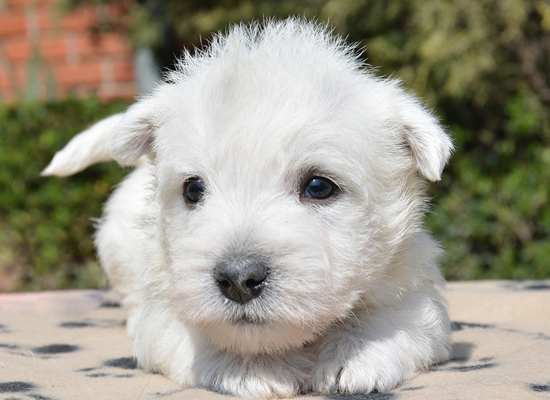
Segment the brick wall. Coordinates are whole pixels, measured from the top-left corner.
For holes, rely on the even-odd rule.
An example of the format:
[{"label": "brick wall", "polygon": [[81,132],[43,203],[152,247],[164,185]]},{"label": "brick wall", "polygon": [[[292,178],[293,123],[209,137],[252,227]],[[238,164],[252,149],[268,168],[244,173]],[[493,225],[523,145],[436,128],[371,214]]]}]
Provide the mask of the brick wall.
[{"label": "brick wall", "polygon": [[65,97],[69,92],[79,96],[95,94],[104,100],[119,98],[132,98],[136,93],[131,48],[124,38],[115,34],[103,34],[99,40],[94,40],[90,34],[90,28],[97,20],[98,12],[110,12],[109,8],[92,6],[69,15],[61,16],[54,8],[54,0],[0,0],[0,102],[12,102],[24,99],[35,98],[45,99]]}]

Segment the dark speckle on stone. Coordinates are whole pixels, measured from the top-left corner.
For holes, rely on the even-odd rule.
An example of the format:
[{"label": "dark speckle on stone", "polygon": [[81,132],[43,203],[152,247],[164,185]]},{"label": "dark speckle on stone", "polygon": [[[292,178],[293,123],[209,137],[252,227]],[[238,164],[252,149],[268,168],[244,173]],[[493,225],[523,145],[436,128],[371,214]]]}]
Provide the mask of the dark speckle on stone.
[{"label": "dark speckle on stone", "polygon": [[527,285],[522,289],[527,290],[532,290],[536,291],[541,290],[550,290],[550,285],[548,284],[541,283],[539,284],[531,284]]},{"label": "dark speckle on stone", "polygon": [[453,362],[458,363],[462,363],[468,361],[468,358],[463,356],[457,356],[449,359],[450,364],[451,363]]},{"label": "dark speckle on stone", "polygon": [[106,377],[110,375],[107,373],[96,373],[94,374],[89,374],[85,375],[88,377],[95,378]]},{"label": "dark speckle on stone", "polygon": [[[166,397],[171,396],[174,394],[179,393],[190,389],[192,388],[185,388],[181,389],[173,390],[166,392],[155,392],[154,395],[158,397]],[[206,389],[210,391],[212,390]]]},{"label": "dark speckle on stone", "polygon": [[16,349],[20,347],[19,346],[12,344],[4,344],[0,343],[0,348],[12,349]]},{"label": "dark speckle on stone", "polygon": [[59,324],[59,327],[66,328],[82,328],[93,327],[96,325],[95,324],[88,322],[71,321],[67,322],[63,322]]},{"label": "dark speckle on stone", "polygon": [[120,308],[121,306],[120,302],[107,300],[100,304],[100,307],[105,308]]},{"label": "dark speckle on stone", "polygon": [[27,394],[27,396],[32,398],[36,400],[52,400],[51,398],[44,396],[43,396],[39,394]]},{"label": "dark speckle on stone", "polygon": [[450,371],[467,372],[472,371],[486,369],[492,368],[498,365],[495,363],[487,363],[485,364],[466,366],[461,366],[451,367],[447,369]]},{"label": "dark speckle on stone", "polygon": [[83,368],[76,371],[77,372],[88,372],[93,371],[98,369],[94,367],[89,367],[91,368]]},{"label": "dark speckle on stone", "polygon": [[122,357],[124,358],[120,358],[108,360],[104,362],[104,365],[109,367],[113,367],[125,369],[137,369],[137,361],[135,358],[131,357]]},{"label": "dark speckle on stone", "polygon": [[533,384],[529,385],[529,387],[532,391],[539,392],[550,392],[550,385],[544,385]]},{"label": "dark speckle on stone", "polygon": [[452,331],[460,331],[464,329],[465,328],[482,328],[486,329],[489,328],[493,328],[493,325],[487,324],[471,323],[454,321],[451,323],[451,327]]},{"label": "dark speckle on stone", "polygon": [[0,393],[14,393],[25,392],[30,391],[36,389],[35,385],[31,383],[18,381],[15,381],[11,382],[0,382]]},{"label": "dark speckle on stone", "polygon": [[53,345],[49,345],[40,347],[33,349],[35,353],[42,354],[56,354],[73,352],[79,350],[78,346],[63,344],[51,344]]},{"label": "dark speckle on stone", "polygon": [[391,400],[396,399],[397,396],[393,393],[380,393],[375,392],[367,394],[356,394],[352,395],[348,394],[339,395],[335,395],[324,397],[324,399],[329,400]]},{"label": "dark speckle on stone", "polygon": [[410,387],[401,389],[401,391],[411,391],[420,390],[424,388],[424,386],[419,386],[415,387]]}]

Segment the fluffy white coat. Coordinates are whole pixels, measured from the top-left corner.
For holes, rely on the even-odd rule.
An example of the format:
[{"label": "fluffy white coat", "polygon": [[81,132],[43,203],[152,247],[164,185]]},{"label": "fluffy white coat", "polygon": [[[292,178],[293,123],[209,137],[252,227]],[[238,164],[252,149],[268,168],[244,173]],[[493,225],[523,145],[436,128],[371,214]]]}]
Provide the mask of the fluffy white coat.
[{"label": "fluffy white coat", "polygon": [[[226,35],[215,35],[207,51],[185,56],[166,82],[122,114],[116,115],[80,134],[54,158],[44,175],[68,175],[109,156],[105,143],[110,140],[110,156],[123,165],[138,165],[110,197],[97,231],[96,243],[100,261],[113,287],[123,295],[129,312],[128,328],[139,364],[147,370],[161,372],[183,385],[198,385],[241,396],[287,397],[306,392],[331,393],[361,393],[390,390],[419,371],[448,359],[450,348],[450,324],[440,290],[444,284],[437,262],[441,249],[421,228],[426,207],[425,184],[419,174],[431,181],[437,181],[453,147],[451,141],[434,116],[395,81],[375,78],[355,56],[356,51],[318,25],[297,18],[278,22],[233,26]],[[218,263],[236,255],[266,258],[270,271],[260,296],[242,304],[223,296],[212,273]],[[318,201],[304,198],[304,184],[310,176],[322,176],[334,182],[339,192],[328,200]],[[185,201],[182,188],[191,177],[199,177],[205,186],[204,197],[196,206]]]}]

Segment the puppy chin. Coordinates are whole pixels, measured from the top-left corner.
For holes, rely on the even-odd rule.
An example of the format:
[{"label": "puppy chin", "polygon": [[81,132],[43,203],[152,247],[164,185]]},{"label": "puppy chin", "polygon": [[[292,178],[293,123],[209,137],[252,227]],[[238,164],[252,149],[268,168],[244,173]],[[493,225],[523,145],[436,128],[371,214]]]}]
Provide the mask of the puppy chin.
[{"label": "puppy chin", "polygon": [[239,355],[258,355],[279,354],[303,347],[313,342],[335,322],[347,314],[350,304],[345,302],[322,303],[322,295],[317,300],[317,307],[311,307],[307,300],[300,301],[299,296],[292,296],[276,288],[275,283],[259,297],[243,304],[225,298],[217,287],[211,287],[207,296],[198,297],[190,296],[191,293],[178,287],[173,295],[171,303],[173,307],[177,307],[178,318],[184,325],[193,326],[201,331],[211,344],[223,351]]},{"label": "puppy chin", "polygon": [[287,301],[278,301],[277,297],[268,293],[260,299],[255,299],[245,304],[240,304],[225,298],[219,293],[214,292],[211,298],[212,302],[208,305],[195,302],[195,312],[189,312],[189,308],[183,306],[178,312],[180,321],[187,325],[191,325],[199,329],[212,345],[223,351],[239,355],[257,355],[278,354],[302,347],[311,342],[330,325],[333,320],[334,315],[315,316],[307,312],[297,305],[295,309],[288,306]]},{"label": "puppy chin", "polygon": [[201,327],[201,329],[209,338],[210,342],[221,350],[237,354],[250,356],[283,353],[293,349],[302,347],[308,343],[314,341],[317,331],[310,326],[305,325],[265,323],[259,323],[249,320],[241,320],[233,323],[223,322],[215,323],[211,323]]}]

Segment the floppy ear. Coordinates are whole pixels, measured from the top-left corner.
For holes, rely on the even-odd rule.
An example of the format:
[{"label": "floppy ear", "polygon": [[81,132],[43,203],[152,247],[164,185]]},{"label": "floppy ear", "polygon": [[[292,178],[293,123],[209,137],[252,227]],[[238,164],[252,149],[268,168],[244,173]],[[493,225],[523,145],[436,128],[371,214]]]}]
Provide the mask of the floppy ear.
[{"label": "floppy ear", "polygon": [[160,117],[157,111],[157,107],[151,99],[145,99],[133,105],[125,112],[121,121],[115,128],[110,139],[110,154],[113,159],[123,166],[133,166],[145,154],[152,156],[153,152],[152,146],[155,133],[160,124]]},{"label": "floppy ear", "polygon": [[440,180],[442,171],[450,156],[454,146],[451,139],[439,123],[435,116],[426,109],[414,99],[409,98],[407,103],[401,111],[401,129],[406,145],[410,152],[416,165],[417,170],[427,179],[431,181],[436,181]]},{"label": "floppy ear", "polygon": [[110,160],[109,145],[110,138],[114,129],[122,119],[123,114],[115,114],[96,123],[94,125],[72,138],[64,148],[56,153],[49,165],[42,171],[41,176],[48,176],[53,175],[60,176],[69,176],[79,172],[96,163]]}]

